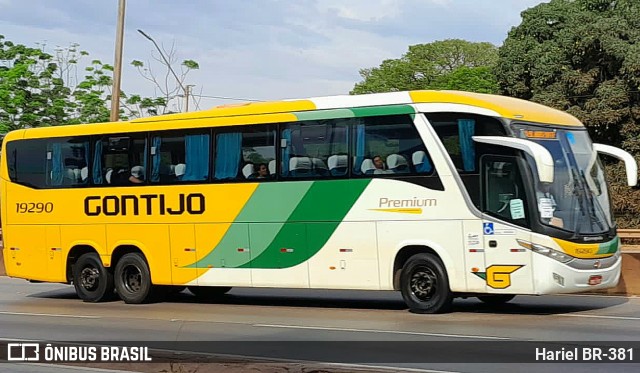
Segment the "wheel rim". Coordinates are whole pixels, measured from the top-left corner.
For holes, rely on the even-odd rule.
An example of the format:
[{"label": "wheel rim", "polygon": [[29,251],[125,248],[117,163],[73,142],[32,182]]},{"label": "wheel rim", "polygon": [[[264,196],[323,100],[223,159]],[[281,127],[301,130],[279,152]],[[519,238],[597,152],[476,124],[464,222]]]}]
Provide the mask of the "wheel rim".
[{"label": "wheel rim", "polygon": [[140,291],[142,287],[142,275],[141,271],[137,266],[133,265],[129,265],[123,268],[121,278],[123,283],[126,290],[132,293],[136,293]]},{"label": "wheel rim", "polygon": [[412,273],[409,284],[411,292],[415,298],[421,301],[428,301],[433,298],[437,291],[438,280],[436,274],[431,268],[424,266],[419,266]]},{"label": "wheel rim", "polygon": [[99,271],[96,267],[90,266],[86,266],[88,267],[83,268],[80,275],[80,283],[83,288],[88,291],[94,291],[98,288],[99,284],[99,279],[100,275]]}]

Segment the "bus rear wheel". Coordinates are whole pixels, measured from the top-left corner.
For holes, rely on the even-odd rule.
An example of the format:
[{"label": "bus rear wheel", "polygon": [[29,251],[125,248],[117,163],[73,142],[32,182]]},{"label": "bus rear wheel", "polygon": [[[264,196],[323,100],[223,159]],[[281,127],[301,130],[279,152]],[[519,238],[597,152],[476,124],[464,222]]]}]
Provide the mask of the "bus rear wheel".
[{"label": "bus rear wheel", "polygon": [[104,267],[98,254],[93,252],[82,254],[73,266],[73,282],[77,295],[85,302],[100,302],[111,298],[114,290],[114,280],[113,275],[108,269]]},{"label": "bus rear wheel", "polygon": [[448,312],[451,308],[453,299],[453,295],[450,290],[447,274],[443,264],[437,256],[427,253],[420,253],[412,256],[405,264],[402,270],[400,281],[401,292],[404,300],[408,306],[411,312],[427,314],[440,313]]},{"label": "bus rear wheel", "polygon": [[510,301],[515,298],[516,295],[505,294],[501,294],[499,295],[490,295],[478,296],[478,299],[484,303],[495,306],[504,304]]},{"label": "bus rear wheel", "polygon": [[117,263],[115,270],[115,285],[116,291],[122,300],[128,304],[137,304],[146,303],[151,300],[153,293],[153,286],[151,281],[150,272],[147,262],[141,254],[137,253],[127,253]]},{"label": "bus rear wheel", "polygon": [[205,299],[209,299],[219,297],[225,294],[232,289],[230,287],[208,286],[189,286],[188,289],[192,294],[200,298]]}]

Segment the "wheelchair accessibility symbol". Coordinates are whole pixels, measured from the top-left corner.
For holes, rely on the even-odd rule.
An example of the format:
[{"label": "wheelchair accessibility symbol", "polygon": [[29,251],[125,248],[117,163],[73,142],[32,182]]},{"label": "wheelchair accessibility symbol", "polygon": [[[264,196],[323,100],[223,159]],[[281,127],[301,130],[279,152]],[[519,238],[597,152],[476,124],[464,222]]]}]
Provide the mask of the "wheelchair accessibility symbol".
[{"label": "wheelchair accessibility symbol", "polygon": [[494,228],[493,223],[483,223],[483,231],[485,235],[493,235],[494,233]]}]

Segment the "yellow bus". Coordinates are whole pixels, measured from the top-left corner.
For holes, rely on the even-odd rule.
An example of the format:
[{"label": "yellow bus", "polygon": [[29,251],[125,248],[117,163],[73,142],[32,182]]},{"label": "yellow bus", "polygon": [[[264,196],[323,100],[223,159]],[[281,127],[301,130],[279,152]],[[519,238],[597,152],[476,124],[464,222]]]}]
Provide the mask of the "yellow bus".
[{"label": "yellow bus", "polygon": [[510,301],[517,294],[571,293],[613,287],[620,277],[621,257],[605,174],[597,153],[609,154],[625,161],[629,186],[637,183],[637,165],[628,153],[610,146],[592,143],[584,126],[571,115],[530,102],[506,97],[455,91],[415,91],[355,96],[340,96],[226,106],[203,111],[138,119],[127,122],[63,126],[18,130],[5,135],[0,168],[1,209],[4,238],[4,258],[7,275],[30,280],[73,284],[80,299],[94,303],[117,295],[127,303],[146,303],[170,288],[186,287],[197,296],[219,296],[233,287],[274,287],[369,290],[399,290],[411,311],[423,313],[447,312],[456,296],[473,296],[494,304]]}]

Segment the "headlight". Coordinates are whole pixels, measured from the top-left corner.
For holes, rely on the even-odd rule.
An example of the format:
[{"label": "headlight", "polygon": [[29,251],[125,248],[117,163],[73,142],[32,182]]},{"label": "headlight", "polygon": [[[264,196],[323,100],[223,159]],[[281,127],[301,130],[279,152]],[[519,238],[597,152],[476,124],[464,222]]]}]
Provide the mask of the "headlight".
[{"label": "headlight", "polygon": [[574,257],[568,255],[562,252],[553,249],[548,247],[522,240],[517,239],[518,244],[523,247],[539,254],[541,254],[563,263],[567,263],[574,259]]}]

